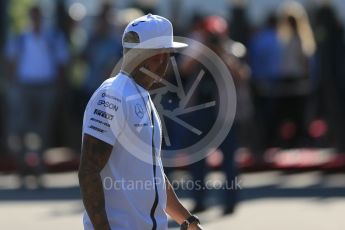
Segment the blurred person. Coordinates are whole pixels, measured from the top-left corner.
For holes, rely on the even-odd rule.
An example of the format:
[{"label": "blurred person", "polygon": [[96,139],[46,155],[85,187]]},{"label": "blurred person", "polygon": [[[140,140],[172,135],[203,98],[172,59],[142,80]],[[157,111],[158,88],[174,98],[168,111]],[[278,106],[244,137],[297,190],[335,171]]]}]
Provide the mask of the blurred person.
[{"label": "blurred person", "polygon": [[10,151],[16,155],[20,175],[23,176],[29,173],[33,173],[37,176],[41,175],[45,170],[43,159],[43,152],[51,145],[52,123],[56,113],[56,106],[58,90],[62,81],[64,67],[68,61],[68,52],[64,36],[58,31],[53,29],[44,27],[41,11],[38,6],[34,6],[29,10],[30,26],[22,33],[8,40],[6,47],[5,55],[8,62],[8,68],[9,86],[7,96],[8,143]]},{"label": "blurred person", "polygon": [[87,66],[87,74],[82,87],[85,101],[85,103],[92,94],[106,78],[106,76],[109,76],[113,68],[113,64],[117,62],[120,58],[122,54],[121,40],[113,23],[112,24],[113,13],[112,4],[109,2],[105,2],[102,8],[100,13],[95,20],[94,31],[92,31],[83,53],[83,57],[86,62]]},{"label": "blurred person", "polygon": [[280,76],[281,72],[280,68],[281,64],[282,46],[279,37],[277,27],[277,18],[275,13],[270,13],[263,28],[259,29],[251,38],[249,42],[248,52],[249,54],[249,63],[252,73],[251,80],[253,96],[255,116],[254,115],[255,123],[255,129],[257,134],[257,138],[255,138],[255,151],[262,154],[266,149],[272,145],[271,136],[267,131],[273,128],[269,128],[272,124],[272,118],[274,97],[271,93],[272,88],[274,88],[277,80]]},{"label": "blurred person", "polygon": [[249,53],[249,62],[252,72],[252,80],[255,81],[261,81],[259,80],[267,81],[278,78],[280,73],[281,57],[281,52],[282,48],[277,29],[277,19],[276,14],[272,13],[268,16],[265,26],[257,32],[251,37],[248,49]]},{"label": "blurred person", "polygon": [[247,4],[246,0],[232,0],[232,5],[230,14],[231,16],[230,24],[231,30],[229,34],[230,38],[236,41],[240,42],[245,45],[249,44],[248,43],[250,27],[250,23],[249,22],[246,14],[247,8]]},{"label": "blurred person", "polygon": [[[248,84],[248,79],[250,71],[248,66],[243,59],[246,52],[246,49],[243,44],[231,40],[228,36],[229,30],[227,22],[222,18],[218,16],[210,16],[203,19],[201,38],[205,45],[218,55],[225,63],[228,67],[232,75],[236,87],[237,95],[237,112],[234,125],[226,138],[221,145],[220,149],[223,153],[224,157],[223,164],[223,169],[226,175],[226,184],[230,185],[234,182],[237,175],[237,168],[235,162],[235,152],[241,144],[248,147],[248,142],[243,137],[248,135],[243,129],[251,117],[251,105]],[[204,80],[200,82],[194,97],[191,101],[196,105],[215,100],[219,97],[215,83],[206,69]],[[198,127],[208,128],[216,118],[217,114],[217,107],[215,110],[199,112],[195,116],[193,120],[200,123]],[[205,184],[204,180],[207,172],[206,168],[205,159],[191,165],[191,172],[194,180],[200,182],[202,188]],[[201,68],[198,63],[192,60],[185,59],[182,64],[183,73],[187,81],[192,81],[191,76],[196,75]],[[237,193],[236,189],[229,189],[226,194],[224,214],[230,214],[234,212],[237,201]],[[205,203],[206,191],[202,189],[192,191],[196,204],[192,212],[200,212],[206,209]],[[203,117],[208,117],[207,122]]]},{"label": "blurred person", "polygon": [[93,22],[94,25],[88,37],[86,44],[81,53],[81,59],[85,62],[86,66],[85,70],[86,74],[79,89],[79,97],[77,97],[80,101],[77,102],[77,110],[78,120],[81,121],[84,108],[92,94],[111,73],[114,64],[121,58],[122,52],[121,39],[118,33],[118,29],[115,25],[116,21],[112,19],[115,18],[112,3],[109,1],[104,1],[99,14],[95,18]]},{"label": "blurred person", "polygon": [[305,10],[302,5],[296,2],[289,2],[284,5],[283,4],[280,14],[278,27],[279,35],[283,45],[282,64],[282,74],[288,77],[295,77],[308,76],[310,71],[309,64],[310,58],[315,54],[316,46],[314,36],[310,26],[308,16]]},{"label": "blurred person", "polygon": [[345,130],[344,122],[345,112],[345,80],[344,76],[345,72],[345,68],[344,64],[345,58],[345,48],[344,27],[340,22],[333,7],[329,4],[324,4],[315,10],[315,33],[318,49],[317,53],[318,57],[319,69],[319,74],[320,80],[315,95],[315,101],[317,104],[316,118],[325,119],[329,127],[330,139],[327,144],[334,145],[338,152],[345,153],[345,143],[343,139],[345,136],[344,130]]},{"label": "blurred person", "polygon": [[[148,14],[129,23],[124,32],[122,42],[124,55],[120,74],[115,67],[111,78],[102,83],[92,96],[86,108],[84,116],[82,152],[79,173],[79,179],[83,202],[85,207],[84,224],[84,229],[168,229],[167,213],[185,230],[197,230],[202,228],[197,217],[192,215],[179,201],[164,173],[160,156],[162,135],[160,120],[157,112],[148,91],[155,82],[155,80],[142,72],[142,67],[162,78],[165,74],[172,49],[186,47],[186,44],[173,42],[173,29],[169,20],[157,15]],[[110,179],[114,186],[106,187],[106,182]],[[131,182],[135,182],[134,188],[129,189]],[[145,160],[139,159],[138,152]],[[136,186],[139,181],[143,186]]]},{"label": "blurred person", "polygon": [[69,14],[64,2],[62,1],[58,1],[56,4],[56,27],[63,33],[65,37],[68,41],[68,43],[71,43],[71,35],[75,26],[75,23],[71,16]]},{"label": "blurred person", "polygon": [[191,24],[189,32],[189,37],[194,40],[201,42],[201,43],[204,42],[205,37],[204,34],[204,27],[203,29],[204,18],[203,16],[197,13],[192,17]]},{"label": "blurred person", "polygon": [[283,4],[279,12],[278,27],[279,38],[282,44],[281,63],[280,67],[281,71],[280,76],[270,92],[275,98],[273,106],[273,115],[270,135],[276,139],[273,142],[274,146],[279,146],[285,148],[290,148],[303,147],[306,143],[307,134],[306,129],[306,116],[307,100],[311,92],[311,77],[312,67],[311,62],[314,56],[316,50],[316,46],[313,33],[310,26],[308,16],[303,6],[299,3],[293,1]]},{"label": "blurred person", "polygon": [[[4,45],[6,37],[7,31],[7,11],[6,13],[8,2],[6,1],[1,1],[0,6],[0,51],[1,55],[0,56],[0,72],[1,76],[3,76],[5,71],[5,65],[3,57]],[[6,78],[1,78],[0,83],[0,136],[0,148],[2,149],[6,149],[6,145],[5,126],[6,128],[5,118],[4,113],[5,115],[5,97],[4,99],[5,93],[5,83],[4,79]]]},{"label": "blurred person", "polygon": [[[174,149],[182,149],[186,146],[192,141],[185,137],[189,135],[189,130],[179,125],[174,122],[169,122],[168,119],[165,123],[166,127],[169,131],[173,137],[174,142],[169,146],[165,146]],[[191,25],[190,23],[189,38],[190,38],[204,44],[204,37],[203,22],[204,18],[200,15],[196,13],[192,18]],[[194,68],[190,68],[190,62],[194,61],[191,59],[187,59],[178,55],[173,55],[180,64],[181,62],[181,72],[183,73],[181,76],[181,81],[182,85],[189,87],[192,83],[191,79],[188,77],[193,74],[190,72],[194,70]],[[165,100],[162,100],[162,104],[164,108],[170,108],[169,99],[175,102],[179,102],[180,98],[177,94],[168,94],[170,95],[165,94],[164,96]],[[171,69],[168,69],[166,78],[173,82],[175,78],[174,73]],[[165,169],[168,176],[169,176],[171,172],[176,169],[172,167],[168,167]],[[191,99],[194,104],[196,103],[193,97]]]},{"label": "blurred person", "polygon": [[[55,12],[54,25],[56,29],[62,33],[65,39],[67,48],[70,56],[68,64],[64,66],[63,86],[59,91],[57,103],[57,108],[59,112],[56,116],[54,122],[54,146],[61,146],[68,147],[78,152],[80,148],[80,140],[79,135],[81,131],[80,119],[81,121],[80,110],[76,111],[79,105],[78,92],[74,87],[76,85],[74,79],[77,75],[72,71],[78,67],[76,59],[78,55],[78,51],[73,42],[73,34],[75,31],[77,25],[68,12],[64,1],[59,1],[56,3]],[[77,39],[80,44],[82,39]],[[68,129],[69,133],[66,133],[66,129]],[[65,99],[69,97],[69,101]]]}]

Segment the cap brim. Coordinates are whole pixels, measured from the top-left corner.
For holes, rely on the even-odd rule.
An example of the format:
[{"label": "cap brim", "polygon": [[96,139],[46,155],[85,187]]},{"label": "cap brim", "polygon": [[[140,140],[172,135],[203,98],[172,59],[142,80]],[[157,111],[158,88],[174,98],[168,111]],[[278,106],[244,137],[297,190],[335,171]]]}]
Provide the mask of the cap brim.
[{"label": "cap brim", "polygon": [[159,47],[151,46],[147,46],[147,42],[145,47],[145,43],[142,44],[138,43],[129,43],[125,42],[122,44],[124,48],[139,49],[178,49],[188,47],[188,44],[179,42],[173,42],[171,45],[167,46]]},{"label": "cap brim", "polygon": [[173,44],[171,48],[179,49],[180,48],[184,48],[188,47],[188,44],[179,42],[173,42]]}]

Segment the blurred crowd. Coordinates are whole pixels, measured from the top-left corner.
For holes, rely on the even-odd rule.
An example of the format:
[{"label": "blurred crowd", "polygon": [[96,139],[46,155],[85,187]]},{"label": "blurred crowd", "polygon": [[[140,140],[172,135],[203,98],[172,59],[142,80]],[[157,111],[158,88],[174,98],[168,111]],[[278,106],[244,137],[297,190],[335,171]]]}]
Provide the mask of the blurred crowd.
[{"label": "blurred crowd", "polygon": [[[307,147],[314,148],[331,147],[340,153],[345,153],[345,122],[345,49],[344,28],[331,5],[325,4],[316,8],[311,12],[307,12],[301,4],[294,2],[285,2],[274,12],[269,12],[264,24],[258,27],[251,25],[247,17],[245,5],[240,4],[231,6],[231,16],[227,19],[214,15],[195,14],[188,24],[181,25],[177,23],[174,28],[177,35],[191,38],[204,44],[222,58],[232,75],[237,95],[237,109],[234,125],[228,136],[220,147],[225,163],[224,170],[229,181],[233,180],[238,172],[234,163],[234,152],[240,148],[250,152],[257,156],[262,156],[268,149],[276,147],[285,149]],[[8,153],[14,156],[18,164],[18,169],[21,174],[33,173],[38,175],[45,171],[42,155],[45,150],[51,147],[66,146],[79,152],[82,119],[85,105],[96,88],[110,75],[115,64],[120,60],[122,55],[121,36],[125,25],[132,19],[149,12],[156,13],[156,8],[133,8],[116,10],[116,5],[105,2],[97,16],[92,17],[90,29],[86,34],[81,29],[84,24],[69,15],[64,4],[57,1],[55,23],[46,23],[39,6],[32,6],[27,13],[29,23],[25,29],[15,33],[9,32],[3,47],[2,77],[1,112],[1,149],[0,156]],[[206,77],[193,97],[192,104],[196,105],[216,100],[218,96],[217,89],[213,81]],[[200,69],[197,62],[182,57],[178,59],[183,83],[188,86],[192,85]],[[176,140],[176,145],[184,146],[185,136],[191,135],[179,126],[168,124],[168,129],[172,130],[170,138]],[[201,161],[191,166],[192,175],[203,180],[207,170],[199,170],[206,167],[206,161]],[[204,118],[214,116],[212,110],[201,115],[188,118],[200,123],[206,130],[210,125]],[[232,213],[236,203],[236,194],[228,196],[226,212]],[[197,202],[196,210],[203,210],[204,191],[198,191],[195,195]]]}]

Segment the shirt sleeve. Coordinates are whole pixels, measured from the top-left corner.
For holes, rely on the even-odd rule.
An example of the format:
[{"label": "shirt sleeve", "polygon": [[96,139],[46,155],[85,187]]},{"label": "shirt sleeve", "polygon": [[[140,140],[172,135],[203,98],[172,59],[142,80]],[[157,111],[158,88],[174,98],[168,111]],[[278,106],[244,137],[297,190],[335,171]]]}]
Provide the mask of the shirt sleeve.
[{"label": "shirt sleeve", "polygon": [[102,90],[96,92],[92,97],[89,102],[85,111],[84,117],[83,132],[94,137],[111,145],[115,144],[122,131],[124,127],[126,118],[125,119],[126,106],[124,101],[120,96],[113,92],[109,92],[109,90]]}]

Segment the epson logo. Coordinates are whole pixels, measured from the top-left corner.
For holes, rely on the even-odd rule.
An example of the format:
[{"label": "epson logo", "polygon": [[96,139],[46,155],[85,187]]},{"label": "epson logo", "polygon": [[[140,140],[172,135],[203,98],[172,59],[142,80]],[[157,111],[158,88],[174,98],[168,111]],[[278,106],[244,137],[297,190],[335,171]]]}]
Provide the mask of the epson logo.
[{"label": "epson logo", "polygon": [[118,110],[118,106],[114,104],[104,100],[99,100],[98,103],[98,105],[103,105],[105,107],[113,110],[116,111]]}]

